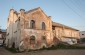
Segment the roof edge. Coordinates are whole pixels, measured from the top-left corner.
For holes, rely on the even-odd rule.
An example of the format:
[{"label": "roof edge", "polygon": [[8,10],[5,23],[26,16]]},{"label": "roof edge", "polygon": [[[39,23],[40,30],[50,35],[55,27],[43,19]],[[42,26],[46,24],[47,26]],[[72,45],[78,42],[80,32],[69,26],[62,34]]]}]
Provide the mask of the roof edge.
[{"label": "roof edge", "polygon": [[80,31],[76,29],[63,24],[55,22],[52,21],[52,25],[56,26],[65,27],[71,29],[78,31]]}]

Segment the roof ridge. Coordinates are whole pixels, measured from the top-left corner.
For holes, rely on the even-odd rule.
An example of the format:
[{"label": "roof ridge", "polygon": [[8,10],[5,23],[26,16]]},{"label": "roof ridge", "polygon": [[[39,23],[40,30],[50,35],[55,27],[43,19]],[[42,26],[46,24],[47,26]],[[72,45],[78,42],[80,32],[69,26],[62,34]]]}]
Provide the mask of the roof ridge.
[{"label": "roof ridge", "polygon": [[[71,29],[78,30],[76,29],[63,24],[55,22],[52,21],[52,26],[53,24],[53,23],[57,24],[63,27],[63,26]],[[55,27],[56,26],[58,25],[55,25]]]},{"label": "roof ridge", "polygon": [[36,7],[38,8],[30,9],[31,10],[24,12],[27,13],[28,13],[38,9],[42,9],[40,7]]}]

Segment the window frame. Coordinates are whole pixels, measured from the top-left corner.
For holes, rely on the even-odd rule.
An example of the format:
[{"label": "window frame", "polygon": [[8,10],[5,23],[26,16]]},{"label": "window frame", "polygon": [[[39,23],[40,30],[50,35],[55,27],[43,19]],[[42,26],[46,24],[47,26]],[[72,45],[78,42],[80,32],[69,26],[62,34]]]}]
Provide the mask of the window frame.
[{"label": "window frame", "polygon": [[30,27],[31,29],[35,29],[35,22],[36,21],[32,20],[30,22]]},{"label": "window frame", "polygon": [[43,21],[42,23],[41,27],[42,25],[42,30],[46,30],[46,25]]}]

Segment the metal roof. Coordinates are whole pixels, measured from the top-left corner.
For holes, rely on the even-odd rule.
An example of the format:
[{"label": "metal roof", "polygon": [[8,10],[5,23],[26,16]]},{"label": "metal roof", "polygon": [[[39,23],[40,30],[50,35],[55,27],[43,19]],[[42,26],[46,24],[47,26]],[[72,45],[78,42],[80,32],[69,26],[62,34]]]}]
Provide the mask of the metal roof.
[{"label": "metal roof", "polygon": [[67,26],[66,25],[55,22],[52,22],[52,26],[61,27],[62,27],[74,30],[78,31],[80,31],[76,29],[71,27]]}]

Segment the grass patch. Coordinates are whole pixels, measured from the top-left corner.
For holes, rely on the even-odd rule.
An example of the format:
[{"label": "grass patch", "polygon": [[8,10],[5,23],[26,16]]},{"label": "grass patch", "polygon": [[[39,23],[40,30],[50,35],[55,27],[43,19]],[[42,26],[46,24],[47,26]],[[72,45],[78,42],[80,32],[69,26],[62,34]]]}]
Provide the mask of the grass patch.
[{"label": "grass patch", "polygon": [[85,47],[83,47],[75,45],[68,45],[61,43],[59,43],[59,44],[55,46],[53,45],[54,46],[47,48],[43,48],[39,50],[51,50],[64,49],[85,49]]},{"label": "grass patch", "polygon": [[5,47],[5,49],[13,53],[19,53],[20,51],[18,49],[14,48],[9,48]]},{"label": "grass patch", "polygon": [[49,48],[47,48],[47,50],[51,50],[60,49],[85,49],[85,47],[83,47],[75,45],[68,45],[61,43],[60,42],[57,46],[53,46]]}]

